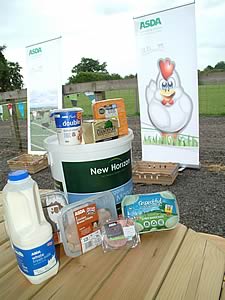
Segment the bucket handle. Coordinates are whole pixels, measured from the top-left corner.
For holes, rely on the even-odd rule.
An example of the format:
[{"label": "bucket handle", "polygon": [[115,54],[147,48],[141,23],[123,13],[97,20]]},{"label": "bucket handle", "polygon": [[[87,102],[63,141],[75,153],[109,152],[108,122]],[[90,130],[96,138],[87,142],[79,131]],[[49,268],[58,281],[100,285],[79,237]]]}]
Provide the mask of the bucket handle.
[{"label": "bucket handle", "polygon": [[52,157],[51,152],[48,152],[47,159],[48,157],[48,165],[52,167],[53,165],[53,161]]}]

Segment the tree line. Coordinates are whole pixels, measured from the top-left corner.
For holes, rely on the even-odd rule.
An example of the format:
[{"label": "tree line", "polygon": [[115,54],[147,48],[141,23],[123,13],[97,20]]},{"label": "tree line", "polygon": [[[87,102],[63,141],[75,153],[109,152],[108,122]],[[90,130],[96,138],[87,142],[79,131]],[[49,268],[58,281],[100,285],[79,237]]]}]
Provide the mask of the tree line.
[{"label": "tree line", "polygon": [[100,63],[99,60],[95,60],[91,58],[88,58],[82,57],[80,63],[74,66],[72,70],[72,74],[68,79],[68,80],[67,84],[78,83],[94,81],[105,80],[112,80],[127,79],[134,78],[136,75],[131,74],[124,77],[116,73],[114,73],[110,74],[107,70],[107,64],[106,62]]},{"label": "tree line", "polygon": [[[94,81],[107,80],[130,79],[136,77],[137,75],[130,74],[123,77],[117,73],[112,73],[110,74],[107,70],[107,62],[100,63],[99,60],[94,60],[96,59],[82,57],[80,63],[74,66],[71,71],[71,75],[66,83],[67,84],[80,83]],[[12,91],[23,87],[23,77],[21,73],[21,67],[18,62],[11,62],[6,59],[4,55],[5,45],[0,46],[0,92]],[[225,71],[225,61],[220,61],[213,67],[209,65],[202,71],[198,70],[198,73],[212,72],[216,72]]]},{"label": "tree line", "polygon": [[17,89],[21,89],[23,85],[23,77],[20,73],[22,66],[21,68],[18,62],[16,62],[16,63],[8,61],[5,57],[3,53],[6,48],[5,44],[4,46],[0,46],[0,92],[11,91]]},{"label": "tree line", "polygon": [[202,73],[218,72],[224,72],[225,70],[225,61],[221,61],[217,63],[217,65],[216,63],[214,67],[210,65],[209,65],[201,71],[199,69],[199,73],[203,74]]},{"label": "tree line", "polygon": [[[83,57],[80,62],[72,68],[71,73],[72,73],[68,80],[65,84],[69,84],[86,82],[103,80],[107,80],[126,79],[134,78],[136,75],[131,74],[123,77],[119,74],[115,73],[110,74],[107,70],[107,62],[100,63],[99,60],[95,60],[91,58],[87,58]],[[4,55],[4,51],[7,47],[4,45],[0,47],[0,92],[12,91],[17,89],[21,89],[23,86],[23,77],[21,73],[21,67],[18,62],[14,63],[7,60]]]}]

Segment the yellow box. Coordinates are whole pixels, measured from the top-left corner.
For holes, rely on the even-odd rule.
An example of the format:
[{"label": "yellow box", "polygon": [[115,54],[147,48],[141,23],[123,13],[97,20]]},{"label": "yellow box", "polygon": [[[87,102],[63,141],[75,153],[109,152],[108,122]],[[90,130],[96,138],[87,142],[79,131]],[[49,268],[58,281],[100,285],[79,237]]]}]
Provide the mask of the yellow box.
[{"label": "yellow box", "polygon": [[113,139],[118,138],[118,118],[111,118],[111,119],[91,120],[84,120],[82,123],[82,128],[83,136],[85,144],[94,143]]}]

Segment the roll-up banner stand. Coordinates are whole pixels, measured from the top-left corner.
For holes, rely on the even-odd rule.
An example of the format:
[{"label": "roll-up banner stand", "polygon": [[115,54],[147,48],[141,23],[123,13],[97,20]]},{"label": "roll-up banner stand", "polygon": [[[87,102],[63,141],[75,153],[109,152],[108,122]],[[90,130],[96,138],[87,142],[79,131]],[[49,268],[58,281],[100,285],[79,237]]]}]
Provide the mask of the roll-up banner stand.
[{"label": "roll-up banner stand", "polygon": [[137,43],[138,69],[138,81],[140,108],[141,131],[142,147],[142,159],[146,161],[167,162],[174,162],[178,163],[183,167],[199,168],[199,119],[198,96],[197,60],[196,37],[195,14],[195,3],[185,5],[136,18],[134,18],[136,39]]},{"label": "roll-up banner stand", "polygon": [[53,122],[50,118],[50,111],[53,109],[62,108],[62,92],[61,69],[61,37],[56,38],[26,47],[27,66],[28,72],[27,97],[28,129],[28,153],[33,154],[42,154],[46,152],[43,146],[43,140],[49,136],[55,134],[55,127]]}]

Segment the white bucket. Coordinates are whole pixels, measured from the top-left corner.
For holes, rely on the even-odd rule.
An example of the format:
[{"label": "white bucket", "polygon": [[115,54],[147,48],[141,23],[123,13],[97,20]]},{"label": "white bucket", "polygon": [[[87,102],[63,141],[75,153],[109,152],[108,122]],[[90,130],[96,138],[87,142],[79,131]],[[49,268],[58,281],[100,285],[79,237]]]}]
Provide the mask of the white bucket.
[{"label": "white bucket", "polygon": [[51,136],[44,140],[44,145],[48,153],[49,163],[56,188],[66,192],[68,196],[69,203],[71,203],[93,195],[99,192],[107,191],[111,191],[114,195],[117,207],[120,210],[121,201],[124,196],[132,193],[133,189],[132,178],[131,151],[131,144],[133,137],[133,131],[129,129],[128,135],[120,137],[117,139],[98,143],[77,145],[73,146],[67,146],[59,144],[58,140],[56,135]]}]

